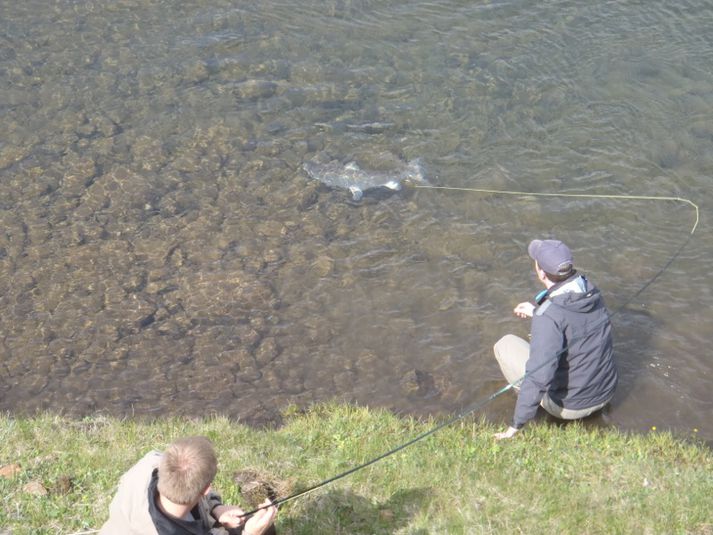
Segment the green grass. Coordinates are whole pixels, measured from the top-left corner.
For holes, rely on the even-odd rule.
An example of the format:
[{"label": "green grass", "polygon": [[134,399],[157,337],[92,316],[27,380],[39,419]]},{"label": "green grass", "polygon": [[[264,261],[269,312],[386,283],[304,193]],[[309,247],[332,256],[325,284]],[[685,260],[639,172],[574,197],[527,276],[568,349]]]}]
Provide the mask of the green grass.
[{"label": "green grass", "polygon": [[[666,432],[637,435],[571,425],[561,427],[546,423],[534,424],[511,441],[495,442],[491,435],[497,430],[487,423],[471,420],[456,424],[372,466],[284,505],[278,516],[278,532],[294,534],[438,534],[519,533],[535,534],[686,533],[713,535],[713,453],[703,445],[676,439]],[[97,418],[78,421],[47,415],[30,418],[0,417],[0,466],[16,462],[22,469],[14,478],[0,478],[0,533],[74,533],[101,527],[119,476],[150,449],[160,449],[179,435],[204,434],[213,440],[219,455],[220,469],[215,485],[226,502],[248,506],[232,479],[234,471],[250,467],[294,490],[305,488],[372,458],[428,429],[437,423],[397,417],[387,412],[330,404],[288,417],[286,426],[276,430],[255,430],[223,418],[201,420],[167,419],[151,422]],[[22,490],[29,481],[38,481],[50,491],[43,497]]]}]

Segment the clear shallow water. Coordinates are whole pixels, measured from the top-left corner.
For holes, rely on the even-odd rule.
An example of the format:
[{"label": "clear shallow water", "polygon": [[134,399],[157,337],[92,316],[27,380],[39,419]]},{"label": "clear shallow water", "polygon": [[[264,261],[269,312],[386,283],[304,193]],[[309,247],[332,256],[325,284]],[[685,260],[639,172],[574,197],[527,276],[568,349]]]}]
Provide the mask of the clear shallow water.
[{"label": "clear shallow water", "polygon": [[[536,3],[406,2],[133,2],[20,2],[0,5],[0,315],[0,409],[16,412],[55,410],[73,414],[147,415],[225,413],[248,422],[278,421],[282,408],[335,398],[417,414],[451,414],[503,385],[490,348],[507,331],[525,335],[529,326],[511,315],[512,306],[538,291],[524,248],[531,238],[556,235],[572,244],[578,263],[602,289],[614,312],[667,263],[694,224],[691,207],[673,202],[545,199],[412,189],[350,203],[348,193],[320,188],[301,168],[317,154],[381,171],[419,157],[432,184],[447,186],[546,192],[681,196],[701,205],[701,222],[692,242],[660,278],[614,318],[622,386],[602,422],[626,429],[667,428],[713,440],[713,362],[707,352],[713,323],[708,275],[713,240],[707,227],[713,160],[713,3],[705,2]],[[508,420],[515,399],[505,395],[486,410],[490,418]]]}]

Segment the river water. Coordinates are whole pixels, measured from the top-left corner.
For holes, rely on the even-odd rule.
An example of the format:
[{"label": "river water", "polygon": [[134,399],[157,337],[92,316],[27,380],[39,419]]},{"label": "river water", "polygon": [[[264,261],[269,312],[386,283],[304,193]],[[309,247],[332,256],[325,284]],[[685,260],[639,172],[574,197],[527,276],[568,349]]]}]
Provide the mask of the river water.
[{"label": "river water", "polygon": [[[497,2],[333,0],[329,1],[29,1],[0,4],[0,409],[23,415],[44,409],[77,416],[96,414],[135,416],[223,414],[251,423],[279,422],[285,408],[334,399],[420,415],[451,415],[504,385],[491,351],[495,341],[509,331],[526,337],[529,324],[512,316],[512,307],[539,291],[525,248],[531,238],[559,237],[572,246],[577,264],[602,290],[613,313],[621,383],[611,407],[592,422],[628,430],[667,429],[713,441],[713,360],[708,352],[713,324],[712,294],[708,276],[713,240],[707,224],[713,180],[713,5],[712,1]],[[532,192],[682,197],[700,205],[700,222],[689,244],[642,293],[688,237],[696,219],[692,205],[674,201],[535,197],[411,188],[392,194],[368,194],[361,202],[309,179],[301,166],[317,156],[383,172],[419,157],[429,182],[439,186]],[[508,393],[486,408],[488,418],[508,421],[515,399]]]}]

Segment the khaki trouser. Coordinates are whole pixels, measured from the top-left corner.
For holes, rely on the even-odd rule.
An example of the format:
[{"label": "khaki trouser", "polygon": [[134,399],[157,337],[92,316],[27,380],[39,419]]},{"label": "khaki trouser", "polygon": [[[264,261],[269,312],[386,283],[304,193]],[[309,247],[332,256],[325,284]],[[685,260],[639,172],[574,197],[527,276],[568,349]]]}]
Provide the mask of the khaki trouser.
[{"label": "khaki trouser", "polygon": [[[524,376],[526,369],[526,363],[529,357],[530,346],[528,342],[517,336],[509,334],[501,338],[494,346],[494,353],[503,374],[509,383],[515,383],[514,388],[519,392],[520,379]],[[607,404],[609,400],[589,408],[574,410],[565,408],[557,405],[546,392],[540,404],[549,414],[561,419],[572,420],[584,418],[601,409]]]}]

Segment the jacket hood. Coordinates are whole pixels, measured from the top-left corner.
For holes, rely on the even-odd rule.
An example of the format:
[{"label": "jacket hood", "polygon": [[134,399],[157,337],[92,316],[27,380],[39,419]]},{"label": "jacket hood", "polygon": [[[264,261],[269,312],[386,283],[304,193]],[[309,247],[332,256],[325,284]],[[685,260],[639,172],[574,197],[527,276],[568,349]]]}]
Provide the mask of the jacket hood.
[{"label": "jacket hood", "polygon": [[569,311],[576,312],[588,312],[602,305],[602,298],[598,289],[590,285],[587,292],[583,293],[579,293],[571,292],[553,296],[550,299],[553,303]]}]

